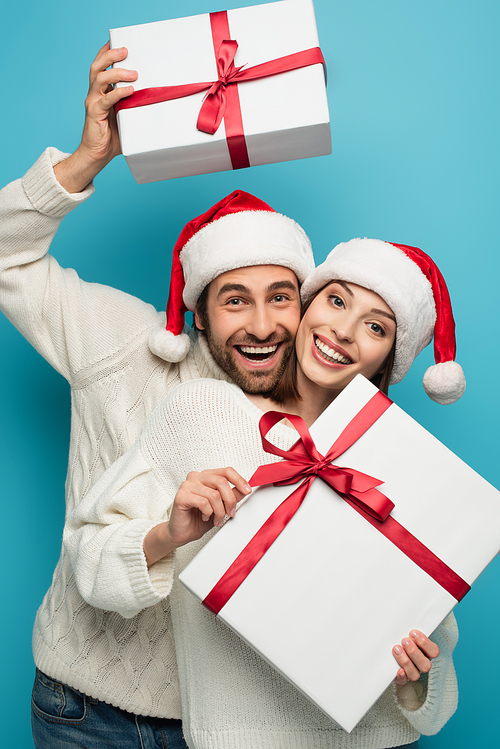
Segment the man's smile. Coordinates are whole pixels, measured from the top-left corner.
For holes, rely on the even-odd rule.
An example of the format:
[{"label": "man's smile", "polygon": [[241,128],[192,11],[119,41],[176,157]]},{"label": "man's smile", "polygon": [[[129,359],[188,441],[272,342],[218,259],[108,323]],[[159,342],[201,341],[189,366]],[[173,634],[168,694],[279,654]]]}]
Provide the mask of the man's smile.
[{"label": "man's smile", "polygon": [[273,358],[281,344],[279,343],[264,346],[250,345],[235,345],[234,347],[239,354],[245,359],[250,362],[268,362]]}]

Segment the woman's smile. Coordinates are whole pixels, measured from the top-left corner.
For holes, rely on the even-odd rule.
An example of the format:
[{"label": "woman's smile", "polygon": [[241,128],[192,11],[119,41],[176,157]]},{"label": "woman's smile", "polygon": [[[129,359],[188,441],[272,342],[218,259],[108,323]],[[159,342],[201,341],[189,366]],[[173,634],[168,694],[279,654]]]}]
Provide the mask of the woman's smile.
[{"label": "woman's smile", "polygon": [[317,334],[313,334],[313,342],[314,346],[313,350],[313,354],[319,361],[324,362],[329,365],[337,365],[344,366],[354,363],[348,355],[346,351],[339,346],[334,344],[329,340]]}]

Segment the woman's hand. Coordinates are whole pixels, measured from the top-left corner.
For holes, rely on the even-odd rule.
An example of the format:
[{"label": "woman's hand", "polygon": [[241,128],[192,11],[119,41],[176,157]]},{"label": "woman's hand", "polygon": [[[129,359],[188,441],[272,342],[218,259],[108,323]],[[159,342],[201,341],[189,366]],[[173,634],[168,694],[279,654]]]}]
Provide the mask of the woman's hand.
[{"label": "woman's hand", "polygon": [[220,527],[226,515],[234,517],[237,502],[243,497],[251,492],[251,487],[232,467],[189,473],[185,481],[181,484],[175,497],[169,521],[158,525],[149,532],[144,541],[144,550],[148,567],[166,556],[177,548],[200,538],[213,527]]},{"label": "woman's hand", "polygon": [[89,80],[89,89],[85,102],[85,120],[81,142],[75,153],[57,165],[54,170],[59,183],[69,192],[75,193],[82,191],[103,168],[117,155],[121,152],[117,125],[113,107],[117,102],[134,92],[132,86],[113,88],[114,83],[123,82],[129,83],[137,79],[138,73],[134,71],[110,66],[125,59],[128,53],[125,48],[110,49],[109,41],[99,52],[91,66]]},{"label": "woman's hand", "polygon": [[395,645],[392,651],[395,658],[400,668],[399,668],[395,679],[395,683],[402,686],[409,681],[417,681],[422,673],[428,673],[431,668],[431,661],[439,655],[439,647],[421,632],[418,630],[412,630],[408,638],[403,638],[400,645]]}]

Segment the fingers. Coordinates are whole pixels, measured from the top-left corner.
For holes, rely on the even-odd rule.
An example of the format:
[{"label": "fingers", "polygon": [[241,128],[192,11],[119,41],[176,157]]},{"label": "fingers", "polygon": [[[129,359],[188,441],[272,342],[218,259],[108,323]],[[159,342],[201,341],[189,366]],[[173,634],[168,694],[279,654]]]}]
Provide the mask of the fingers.
[{"label": "fingers", "polygon": [[402,686],[408,682],[408,678],[407,678],[405,670],[403,668],[399,668],[397,674],[395,678],[395,683],[401,686]]},{"label": "fingers", "polygon": [[97,94],[102,95],[109,92],[112,86],[115,86],[117,83],[134,81],[138,76],[137,71],[114,67],[100,72],[99,71],[89,91],[89,94]]},{"label": "fingers", "polygon": [[[117,102],[126,97],[131,95],[134,91],[134,86],[122,86],[110,89],[109,88],[109,84],[103,83],[103,88],[94,102],[94,108],[100,109],[104,112],[108,112]],[[92,103],[88,98],[87,104],[89,111]],[[134,71],[121,71],[127,73],[127,72],[131,73]],[[119,81],[125,80],[120,76]],[[99,85],[99,79],[97,79],[97,85]]]},{"label": "fingers", "polygon": [[[213,509],[213,521],[216,528],[221,526],[226,516],[234,517],[236,509],[237,498],[231,486],[232,483],[244,495],[249,493],[251,489],[243,478],[231,467],[214,471],[206,471],[202,472],[200,479],[204,484],[206,488],[211,490],[210,499]],[[204,516],[203,519],[208,521],[208,517]]]},{"label": "fingers", "polygon": [[128,55],[128,50],[123,47],[114,49],[110,49],[109,40],[101,49],[98,53],[90,68],[89,81],[90,86],[92,86],[98,75],[115,64],[125,59]]},{"label": "fingers", "polygon": [[401,641],[401,645],[394,646],[393,650],[393,654],[400,668],[398,670],[396,677],[396,683],[401,685],[409,681],[417,681],[422,673],[428,673],[431,668],[431,661],[439,655],[439,650],[438,646],[418,630],[412,630],[409,637],[405,638]]},{"label": "fingers", "polygon": [[435,658],[439,655],[439,648],[437,644],[432,641],[421,632],[418,630],[412,630],[410,633],[410,637],[418,648],[431,660]]},{"label": "fingers", "polygon": [[111,66],[125,59],[128,54],[127,48],[109,49],[109,41],[99,52],[91,66],[89,80],[89,90],[86,102],[87,110],[97,103],[103,110],[107,111],[123,97],[133,92],[133,87],[123,87],[113,88],[118,83],[123,82],[128,83],[137,79],[138,75],[137,71],[124,68]]},{"label": "fingers", "polygon": [[[192,498],[191,504],[192,508],[196,507],[202,515],[202,519],[205,523],[211,519],[216,527],[220,527],[226,515],[231,512],[230,503],[225,495],[226,489],[223,485],[217,486],[217,481],[211,481],[209,485],[198,480],[191,478],[189,474],[186,486],[190,493]],[[229,507],[226,511],[225,499]]]},{"label": "fingers", "polygon": [[[198,509],[202,515],[202,519],[205,523],[211,518],[216,528],[221,526],[226,515],[234,517],[239,494],[244,495],[248,494],[251,489],[245,480],[232,468],[202,471],[201,473],[191,472],[181,486],[176,497],[176,503],[180,509]],[[235,484],[236,492],[230,485]]]},{"label": "fingers", "polygon": [[216,471],[202,472],[205,473],[212,473],[223,478],[227,481],[234,485],[234,487],[243,497],[253,491],[247,481],[232,467],[226,467],[228,468],[218,469]]}]

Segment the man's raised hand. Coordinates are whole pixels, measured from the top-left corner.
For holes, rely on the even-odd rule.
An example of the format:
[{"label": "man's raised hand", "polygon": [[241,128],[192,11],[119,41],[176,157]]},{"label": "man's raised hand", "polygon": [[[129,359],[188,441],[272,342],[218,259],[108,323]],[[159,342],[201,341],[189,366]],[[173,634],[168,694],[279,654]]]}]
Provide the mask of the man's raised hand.
[{"label": "man's raised hand", "polygon": [[110,49],[109,41],[100,50],[91,66],[89,80],[89,89],[85,102],[85,120],[81,142],[75,153],[55,166],[54,171],[59,182],[69,192],[74,193],[82,191],[113,158],[121,152],[115,114],[113,108],[117,102],[134,92],[133,86],[113,87],[118,82],[130,83],[137,79],[138,72],[119,67],[109,67],[127,58],[128,51],[124,48]]}]

